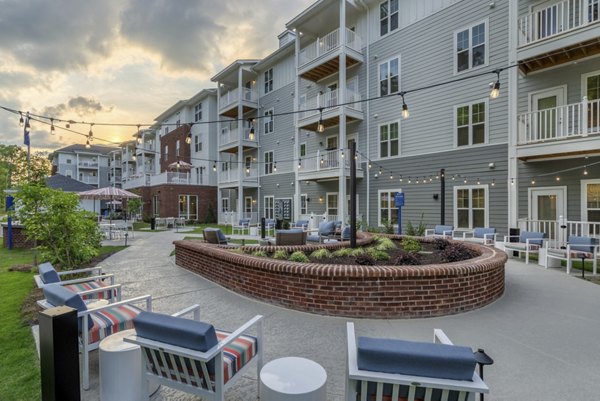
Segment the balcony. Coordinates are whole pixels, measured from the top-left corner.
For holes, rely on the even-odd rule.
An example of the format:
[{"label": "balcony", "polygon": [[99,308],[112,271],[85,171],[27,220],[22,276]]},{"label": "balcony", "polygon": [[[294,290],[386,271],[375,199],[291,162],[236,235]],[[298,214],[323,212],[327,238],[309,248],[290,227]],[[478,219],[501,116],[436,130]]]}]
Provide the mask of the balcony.
[{"label": "balcony", "polygon": [[[324,179],[339,178],[340,174],[340,167],[343,162],[345,166],[346,177],[350,175],[350,164],[347,152],[340,149],[326,151],[319,151],[300,160],[300,167],[298,170],[298,178],[301,180],[319,180]],[[364,174],[361,165],[361,157],[357,154],[357,168],[356,172],[357,178],[363,178]]]},{"label": "balcony", "polygon": [[518,38],[519,42],[518,59],[521,63],[520,68],[525,74],[565,63],[592,56],[600,53],[600,41],[598,41],[598,30],[600,19],[599,9],[600,5],[593,0],[565,0],[547,6],[520,17],[518,23]]},{"label": "balcony", "polygon": [[[298,126],[303,129],[316,131],[318,122],[321,116],[318,108],[323,108],[323,125],[327,128],[339,125],[339,117],[341,113],[341,107],[345,107],[347,122],[350,122],[363,119],[361,96],[360,94],[347,89],[344,102],[339,99],[338,90],[329,91],[307,99],[305,104],[300,105],[298,117]],[[344,103],[345,106],[339,106],[340,103]]]},{"label": "balcony", "polygon": [[[232,128],[226,127],[222,128],[219,138],[219,152],[237,153],[239,149],[238,147],[239,143],[239,129],[236,123]],[[256,133],[251,135],[249,128],[242,128],[244,129],[242,145],[244,150],[252,149],[258,147],[258,137]]]},{"label": "balcony", "polygon": [[219,100],[219,114],[233,118],[238,118],[238,102],[241,100],[244,114],[256,108],[257,110],[258,94],[255,90],[247,88],[242,88],[242,95],[240,100],[240,95],[239,88],[235,88],[225,93],[221,93]]},{"label": "balcony", "polygon": [[153,155],[155,151],[155,143],[152,141],[148,142],[145,142],[141,144],[138,144],[136,148],[136,153],[139,154],[144,153],[148,153]]},{"label": "balcony", "polygon": [[81,169],[97,169],[99,165],[98,162],[84,161],[79,161],[78,166]]},{"label": "balcony", "polygon": [[124,189],[130,189],[142,187],[151,185],[150,184],[150,176],[148,175],[138,174],[127,178],[122,181],[122,185]]},{"label": "balcony", "polygon": [[226,212],[220,212],[218,216],[218,224],[229,225],[237,225],[240,218],[250,219],[250,226],[258,226],[259,222],[259,212],[245,212],[240,215],[237,211],[228,211]]},{"label": "balcony", "polygon": [[340,30],[339,28],[319,38],[300,50],[298,57],[298,75],[305,79],[316,82],[339,71],[339,56],[342,52],[346,51],[346,67],[350,67],[365,60],[362,54],[362,40],[360,36],[350,29],[346,28],[346,43],[341,46],[340,39]]},{"label": "balcony", "polygon": [[98,185],[99,183],[98,177],[96,176],[80,176],[79,181],[87,184],[94,185]]},{"label": "balcony", "polygon": [[221,171],[219,174],[219,188],[228,188],[237,187],[240,183],[240,179],[243,186],[248,187],[258,187],[258,169],[255,165],[247,169],[243,168],[231,168],[225,171]]},{"label": "balcony", "polygon": [[592,143],[597,142],[600,131],[600,100],[588,101],[585,97],[581,102],[522,114],[518,115],[518,141],[517,156],[524,160],[573,155],[598,147]]}]

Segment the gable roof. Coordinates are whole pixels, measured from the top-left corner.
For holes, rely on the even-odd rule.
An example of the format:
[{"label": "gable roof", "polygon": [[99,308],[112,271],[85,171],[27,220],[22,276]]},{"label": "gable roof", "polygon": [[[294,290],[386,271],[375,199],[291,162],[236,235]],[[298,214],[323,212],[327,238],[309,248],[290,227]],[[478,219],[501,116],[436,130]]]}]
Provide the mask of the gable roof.
[{"label": "gable roof", "polygon": [[87,149],[85,144],[73,144],[56,150],[55,152],[70,153],[80,153],[97,154],[106,155],[113,151],[119,149],[116,147],[107,146],[101,145],[91,145],[89,149]]},{"label": "gable roof", "polygon": [[91,185],[81,182],[69,177],[65,176],[61,174],[56,174],[52,176],[45,179],[46,185],[50,188],[54,189],[58,189],[67,192],[81,192],[93,189],[95,189],[95,187]]}]

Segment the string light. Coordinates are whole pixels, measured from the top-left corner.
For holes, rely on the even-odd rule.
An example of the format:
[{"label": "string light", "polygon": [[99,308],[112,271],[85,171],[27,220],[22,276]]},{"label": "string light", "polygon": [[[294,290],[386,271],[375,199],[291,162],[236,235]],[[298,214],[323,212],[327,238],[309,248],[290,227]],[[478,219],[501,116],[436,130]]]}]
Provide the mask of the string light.
[{"label": "string light", "polygon": [[301,169],[302,167],[302,160],[300,157],[298,160],[298,169]]},{"label": "string light", "polygon": [[192,140],[192,135],[190,130],[186,136],[186,137],[185,141],[187,145],[191,144]]},{"label": "string light", "polygon": [[341,158],[344,159],[345,155],[345,153],[343,149],[341,152]]},{"label": "string light", "polygon": [[409,118],[410,115],[407,104],[405,102],[405,96],[406,92],[404,91],[403,91],[398,94],[401,96],[402,100],[402,110],[401,114],[403,119],[405,119]]},{"label": "string light", "polygon": [[246,174],[249,174],[250,172],[250,166],[247,165],[246,168]]},{"label": "string light", "polygon": [[468,180],[465,176],[464,180],[464,184],[467,184]]},{"label": "string light", "polygon": [[390,172],[390,178],[389,176],[390,180],[393,180],[393,174],[394,173]]},{"label": "string light", "polygon": [[23,117],[22,112],[19,112],[20,116],[19,121],[19,126],[21,129],[24,125],[24,121]]},{"label": "string light", "polygon": [[319,108],[320,116],[317,126],[317,132],[322,133],[324,132],[325,128],[324,123],[323,125],[323,120],[322,116],[323,112],[323,107],[321,107]]},{"label": "string light", "polygon": [[88,139],[91,141],[89,142],[93,141],[93,127],[94,123],[90,124],[90,129],[88,133]]},{"label": "string light", "polygon": [[400,176],[399,178],[399,182],[403,183],[401,182],[403,182],[403,178],[401,174]]},{"label": "string light", "polygon": [[274,162],[273,167],[273,171],[276,172],[277,170],[277,162]]},{"label": "string light", "polygon": [[248,121],[250,125],[249,138],[250,141],[254,141],[255,135],[255,131],[253,119],[249,119]]},{"label": "string light", "polygon": [[536,181],[534,176],[531,181],[531,184],[534,185],[535,185]]},{"label": "string light", "polygon": [[90,149],[91,147],[90,141],[89,138],[86,140],[86,144],[85,147],[86,149]]},{"label": "string light", "polygon": [[415,182],[417,183],[415,184],[419,184],[419,182],[420,182],[418,177],[417,177]]},{"label": "string light", "polygon": [[370,160],[368,163],[368,168],[371,169],[372,168],[372,164]]},{"label": "string light", "polygon": [[380,166],[378,173],[378,175],[382,175],[382,169]]},{"label": "string light", "polygon": [[51,123],[50,131],[51,135],[54,135],[55,133],[54,119],[52,118],[50,119]]},{"label": "string light", "polygon": [[584,168],[583,175],[587,176],[588,175],[587,166],[584,166]]},{"label": "string light", "polygon": [[412,182],[410,175],[408,178],[408,184],[411,184]]},{"label": "string light", "polygon": [[477,185],[480,185],[481,183],[479,178],[477,178]]},{"label": "string light", "polygon": [[499,97],[500,93],[500,74],[501,70],[499,69],[495,71],[497,75],[497,79],[495,83],[493,84],[492,89],[490,93],[490,97],[491,99],[495,99]]},{"label": "string light", "polygon": [[514,178],[511,178],[511,186],[514,186],[515,184]]},{"label": "string light", "polygon": [[216,166],[217,161],[215,160],[212,167],[213,171],[216,172],[217,170],[217,164]]},{"label": "string light", "polygon": [[560,176],[556,176],[556,181],[560,181]]},{"label": "string light", "polygon": [[494,187],[495,187],[496,183],[495,184],[495,179],[492,179],[492,181],[491,186]]}]

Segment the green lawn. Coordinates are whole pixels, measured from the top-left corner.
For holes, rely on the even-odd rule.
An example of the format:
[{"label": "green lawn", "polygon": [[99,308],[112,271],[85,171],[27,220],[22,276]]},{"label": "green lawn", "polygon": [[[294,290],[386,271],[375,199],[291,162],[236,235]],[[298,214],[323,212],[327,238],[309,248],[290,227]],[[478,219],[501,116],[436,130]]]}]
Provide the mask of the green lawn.
[{"label": "green lawn", "polygon": [[202,234],[203,230],[210,227],[215,228],[219,228],[226,235],[231,235],[232,233],[232,226],[228,225],[208,224],[200,224],[202,225],[190,226],[187,227],[181,229],[185,230],[194,229],[191,231],[188,233]]},{"label": "green lawn", "polygon": [[[34,252],[30,250],[14,250],[10,251],[4,248],[0,248],[0,342],[1,346],[0,359],[0,400],[23,401],[32,401],[40,399],[40,377],[39,362],[29,324],[25,322],[20,309],[34,287],[33,276],[36,272],[7,271],[12,265],[33,264]],[[125,248],[124,246],[103,246],[100,250],[100,254],[103,255],[115,253]]]}]

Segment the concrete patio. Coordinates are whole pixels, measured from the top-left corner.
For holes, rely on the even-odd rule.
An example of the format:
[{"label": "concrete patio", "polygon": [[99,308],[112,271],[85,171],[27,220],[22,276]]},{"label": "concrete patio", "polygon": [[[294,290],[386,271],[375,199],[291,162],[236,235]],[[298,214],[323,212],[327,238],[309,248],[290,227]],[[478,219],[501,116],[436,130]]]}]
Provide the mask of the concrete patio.
[{"label": "concrete patio", "polygon": [[[436,318],[408,320],[384,320],[354,319],[358,335],[431,341],[434,328],[441,328],[457,344],[483,349],[495,359],[495,364],[485,369],[485,380],[491,392],[485,400],[596,400],[600,391],[600,344],[596,338],[600,332],[600,286],[566,275],[563,269],[545,269],[539,266],[509,259],[506,268],[506,291],[502,298],[485,308],[465,314]],[[153,303],[155,311],[171,313],[195,303],[201,304],[201,318],[219,328],[233,330],[256,314],[264,315],[265,346],[264,353],[265,362],[284,356],[302,356],[316,361],[326,369],[328,376],[328,400],[340,401],[344,398],[346,341],[345,324],[349,319],[313,315],[284,309],[237,295],[175,265],[173,257],[169,255],[173,249],[172,241],[189,234],[168,231],[157,233],[136,233],[129,248],[105,260],[102,264],[108,272],[115,273],[118,282],[123,284],[123,297],[127,298],[148,293],[153,295]],[[256,400],[256,370],[252,369],[227,395],[227,400]],[[99,400],[97,352],[93,352],[91,368],[91,390],[82,392],[83,400]],[[152,400],[197,400],[193,396],[162,387]]]}]

